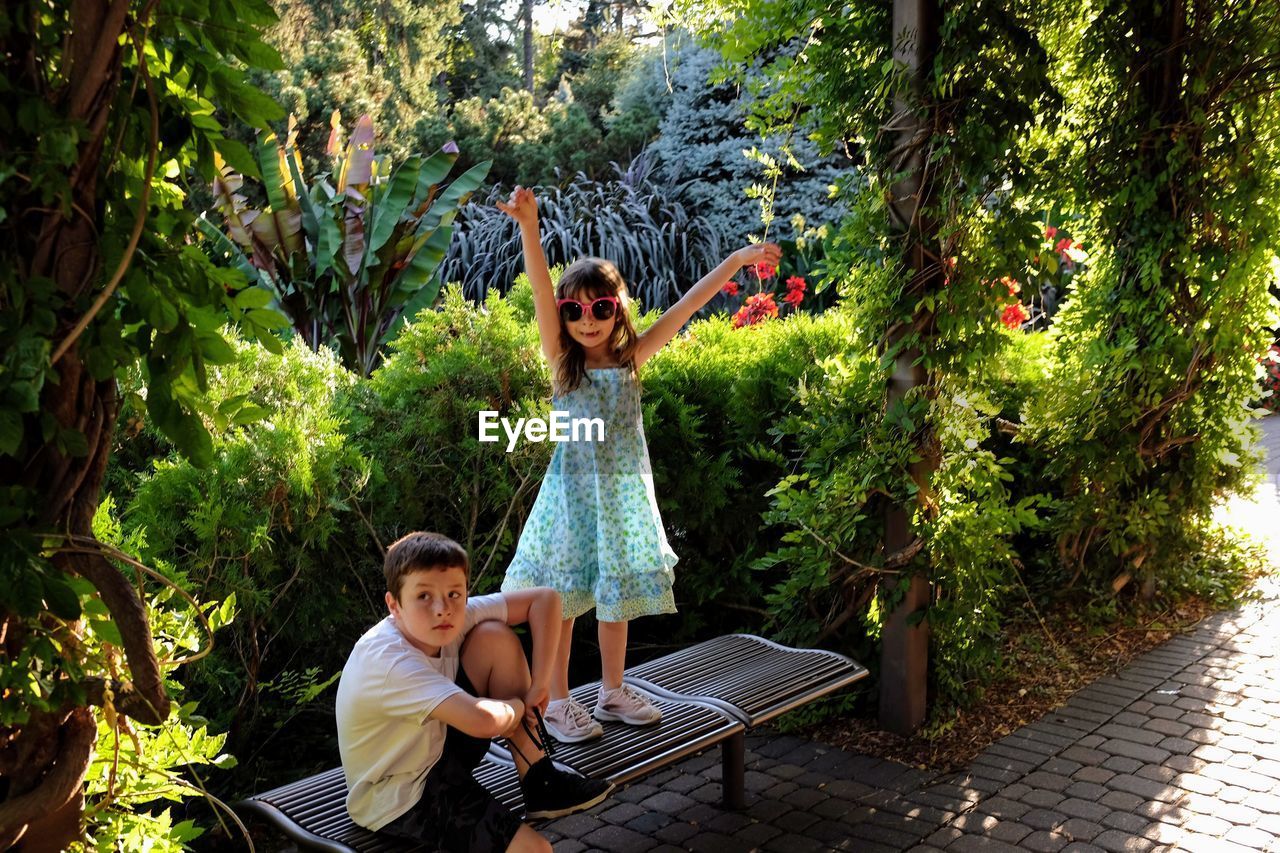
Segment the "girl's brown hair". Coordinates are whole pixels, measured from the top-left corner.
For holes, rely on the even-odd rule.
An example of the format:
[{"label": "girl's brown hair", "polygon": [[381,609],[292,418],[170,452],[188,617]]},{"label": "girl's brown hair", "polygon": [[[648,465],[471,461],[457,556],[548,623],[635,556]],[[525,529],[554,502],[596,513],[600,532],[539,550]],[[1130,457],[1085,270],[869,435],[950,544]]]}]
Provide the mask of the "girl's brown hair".
[{"label": "girl's brown hair", "polygon": [[[614,264],[604,259],[589,257],[574,262],[562,273],[555,294],[557,300],[569,298],[585,301],[604,296],[616,296],[619,301],[615,324],[609,340],[609,349],[620,365],[630,367],[634,372],[634,359],[638,336],[628,309],[630,303],[625,282]],[[562,316],[560,322],[561,355],[555,369],[556,392],[562,394],[569,393],[578,387],[586,375],[586,354],[584,349],[569,333]]]}]

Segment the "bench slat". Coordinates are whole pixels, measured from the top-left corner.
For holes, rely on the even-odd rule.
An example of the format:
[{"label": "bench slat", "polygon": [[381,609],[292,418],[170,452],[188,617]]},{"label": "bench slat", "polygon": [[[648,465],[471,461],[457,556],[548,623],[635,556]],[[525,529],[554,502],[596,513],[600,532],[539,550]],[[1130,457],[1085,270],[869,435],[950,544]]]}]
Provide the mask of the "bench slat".
[{"label": "bench slat", "polygon": [[792,709],[853,683],[868,675],[867,670],[852,659],[826,650],[792,649],[754,635],[738,634],[713,639],[638,666],[628,671],[625,681],[661,696],[715,703],[749,726],[756,726]]}]

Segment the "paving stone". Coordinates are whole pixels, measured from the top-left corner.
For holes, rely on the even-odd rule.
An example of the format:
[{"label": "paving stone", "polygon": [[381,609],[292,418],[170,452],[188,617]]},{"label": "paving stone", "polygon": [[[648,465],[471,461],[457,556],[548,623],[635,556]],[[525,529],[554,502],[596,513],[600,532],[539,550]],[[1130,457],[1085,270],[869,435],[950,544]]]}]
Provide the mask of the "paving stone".
[{"label": "paving stone", "polygon": [[1016,844],[1032,832],[1032,828],[1016,822],[1001,822],[994,827],[988,830],[987,834],[990,838],[1012,844]]},{"label": "paving stone", "polygon": [[1021,801],[1035,807],[1046,808],[1052,807],[1066,798],[1063,794],[1039,789],[1033,789],[1022,795]]},{"label": "paving stone", "polygon": [[[659,791],[656,787],[642,783],[632,783],[613,793],[610,798],[625,802],[638,803]],[[705,785],[705,780],[698,776],[686,777],[682,774],[681,778],[691,778],[697,780],[697,786]]]},{"label": "paving stone", "polygon": [[1147,729],[1113,723],[1099,727],[1098,734],[1107,736],[1107,737],[1149,746],[1155,745],[1167,735]]},{"label": "paving stone", "polygon": [[656,845],[650,837],[645,836],[621,826],[605,826],[582,837],[582,841],[589,846],[596,847],[616,853],[645,853]]},{"label": "paving stone", "polygon": [[1178,773],[1173,769],[1163,765],[1145,765],[1136,771],[1137,776],[1164,784],[1168,784]]},{"label": "paving stone", "polygon": [[557,853],[579,853],[588,849],[586,845],[577,839],[562,839],[554,843],[553,850]]},{"label": "paving stone", "polygon": [[1121,773],[1108,782],[1107,786],[1111,789],[1133,794],[1143,798],[1171,802],[1176,801],[1182,796],[1177,790],[1158,782],[1140,777]]},{"label": "paving stone", "polygon": [[654,836],[661,829],[675,822],[676,818],[672,816],[657,812],[649,812],[626,823],[627,828],[647,836]]},{"label": "paving stone", "polygon": [[1233,827],[1229,822],[1212,815],[1198,814],[1193,816],[1185,822],[1184,827],[1186,831],[1219,837],[1224,835]]},{"label": "paving stone", "polygon": [[1094,845],[1112,853],[1148,853],[1154,845],[1150,840],[1110,828],[1092,840]]},{"label": "paving stone", "polygon": [[1101,848],[1089,843],[1076,841],[1077,842],[1070,842],[1066,847],[1062,848],[1063,853],[1104,853],[1103,848]]},{"label": "paving stone", "polygon": [[1133,758],[1124,756],[1112,755],[1103,762],[1102,766],[1117,773],[1133,773],[1143,765],[1143,762]]},{"label": "paving stone", "polygon": [[1071,841],[1090,841],[1104,831],[1104,827],[1096,823],[1080,818],[1069,818],[1056,827],[1055,831]]},{"label": "paving stone", "polygon": [[[1096,801],[1105,796],[1109,789],[1102,784],[1084,781],[1078,781],[1068,786],[1063,792],[1067,797]],[[1108,781],[1117,774],[1112,773],[1103,781]]]},{"label": "paving stone", "polygon": [[946,849],[951,853],[1019,853],[1018,847],[995,839],[974,835],[965,835],[951,843]]},{"label": "paving stone", "polygon": [[1004,821],[1015,821],[1032,809],[1031,805],[1010,799],[1005,796],[995,796],[979,802],[976,807],[978,811]]},{"label": "paving stone", "polygon": [[1054,828],[1067,819],[1064,813],[1042,808],[1035,808],[1025,814],[1020,818],[1020,822],[1035,829],[1049,830]]},{"label": "paving stone", "polygon": [[679,845],[698,832],[698,827],[686,822],[675,822],[656,831],[653,835],[660,840]]},{"label": "paving stone", "polygon": [[659,791],[644,799],[640,804],[644,809],[671,814],[678,814],[695,805],[696,801],[683,794],[670,791]]},{"label": "paving stone", "polygon": [[1194,727],[1184,722],[1178,722],[1173,720],[1157,718],[1151,719],[1150,718],[1141,724],[1143,728],[1155,732],[1160,733],[1166,736],[1181,737],[1194,728]]},{"label": "paving stone", "polygon": [[1069,843],[1067,839],[1059,834],[1042,830],[1031,833],[1022,839],[1019,846],[1035,853],[1056,853]]},{"label": "paving stone", "polygon": [[612,824],[622,825],[640,816],[650,813],[648,810],[633,803],[624,802],[602,812],[598,815],[600,819]]},{"label": "paving stone", "polygon": [[850,837],[881,844],[897,850],[901,850],[913,845],[916,841],[920,840],[919,836],[913,835],[899,829],[885,826],[869,821],[853,825],[849,829]]},{"label": "paving stone", "polygon": [[1129,834],[1140,835],[1150,822],[1146,818],[1133,814],[1121,812],[1112,812],[1101,821],[1106,828],[1116,829]]},{"label": "paving stone", "polygon": [[1100,767],[1094,766],[1084,766],[1075,772],[1072,777],[1076,781],[1099,784],[1103,784],[1115,775],[1115,771]]},{"label": "paving stone", "polygon": [[1101,765],[1110,758],[1108,754],[1094,749],[1089,749],[1078,744],[1062,751],[1060,757],[1080,762],[1083,765],[1096,766]]},{"label": "paving stone", "polygon": [[1125,791],[1111,790],[1099,801],[1115,810],[1127,811],[1136,808],[1143,803],[1144,798]]},{"label": "paving stone", "polygon": [[1067,776],[1041,771],[1037,771],[1027,775],[1023,780],[1024,783],[1035,788],[1057,792],[1062,792],[1073,784],[1071,779]]},{"label": "paving stone", "polygon": [[1076,798],[1070,798],[1057,804],[1054,808],[1071,817],[1081,818],[1096,822],[1101,821],[1113,812],[1110,808],[1092,800]]},{"label": "paving stone", "polygon": [[1260,850],[1270,850],[1275,841],[1275,836],[1253,827],[1236,826],[1226,832],[1225,837],[1227,841]]},{"label": "paving stone", "polygon": [[1117,738],[1111,738],[1099,746],[1100,750],[1119,756],[1131,758],[1144,763],[1160,764],[1170,756],[1170,752],[1160,748]]},{"label": "paving stone", "polygon": [[556,819],[543,827],[566,838],[580,838],[605,826],[602,821],[591,815],[580,813]]},{"label": "paving stone", "polygon": [[772,825],[788,833],[801,833],[820,819],[816,816],[793,810],[771,821]]},{"label": "paving stone", "polygon": [[1060,775],[1070,777],[1083,768],[1083,764],[1079,762],[1065,758],[1060,755],[1044,762],[1037,770]]},{"label": "paving stone", "polygon": [[964,834],[960,831],[950,827],[944,827],[933,833],[924,839],[924,843],[937,848],[944,848]]}]

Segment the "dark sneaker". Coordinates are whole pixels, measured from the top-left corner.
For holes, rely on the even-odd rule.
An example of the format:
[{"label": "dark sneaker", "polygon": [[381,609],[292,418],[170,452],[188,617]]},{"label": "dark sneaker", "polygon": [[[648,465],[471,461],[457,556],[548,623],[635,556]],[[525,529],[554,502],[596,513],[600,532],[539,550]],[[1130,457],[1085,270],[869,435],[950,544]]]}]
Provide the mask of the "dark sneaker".
[{"label": "dark sneaker", "polygon": [[545,819],[561,817],[591,808],[604,800],[613,791],[614,785],[604,780],[590,778],[555,765],[550,758],[545,757],[529,768],[521,783],[524,797],[526,817],[532,819]]}]

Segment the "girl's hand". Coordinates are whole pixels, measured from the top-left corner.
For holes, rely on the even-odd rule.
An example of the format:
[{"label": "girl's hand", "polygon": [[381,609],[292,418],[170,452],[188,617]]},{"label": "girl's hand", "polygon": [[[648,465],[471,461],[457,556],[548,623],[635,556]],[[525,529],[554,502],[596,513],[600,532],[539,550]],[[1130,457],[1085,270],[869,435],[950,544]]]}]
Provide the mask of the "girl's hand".
[{"label": "girl's hand", "polygon": [[498,201],[496,206],[502,211],[513,218],[522,227],[529,227],[537,224],[538,219],[537,200],[532,190],[517,185],[513,190],[507,202]]},{"label": "girl's hand", "polygon": [[750,267],[759,264],[766,264],[772,267],[778,267],[782,254],[781,249],[776,243],[758,243],[749,245],[735,251],[731,257],[738,266],[742,268]]}]

